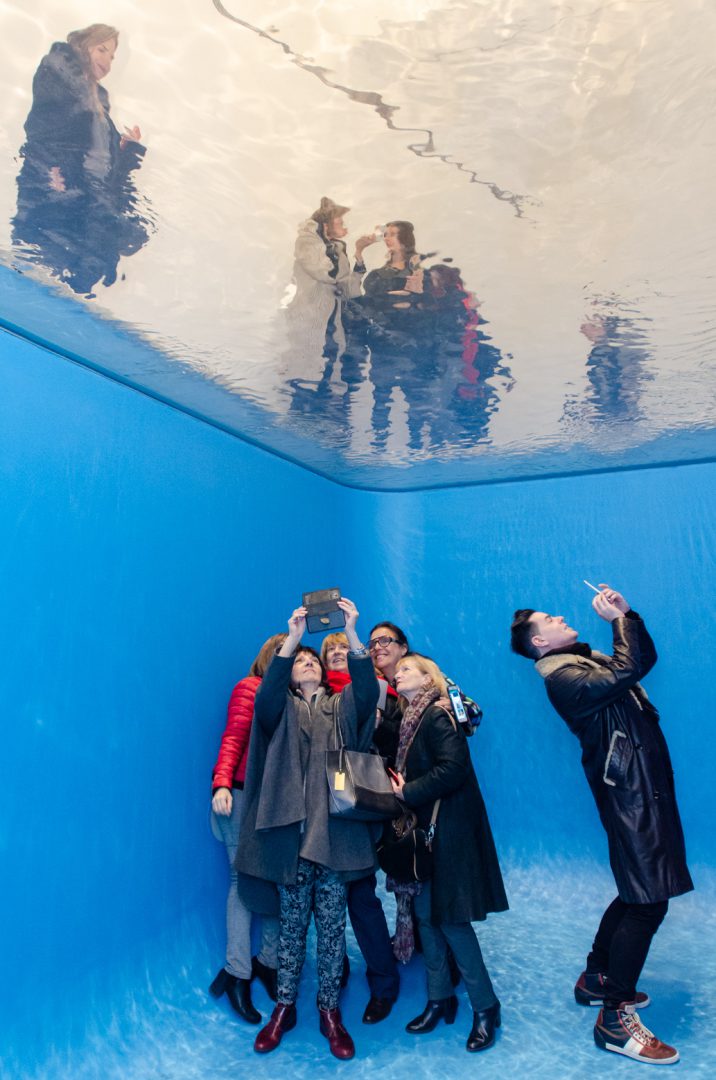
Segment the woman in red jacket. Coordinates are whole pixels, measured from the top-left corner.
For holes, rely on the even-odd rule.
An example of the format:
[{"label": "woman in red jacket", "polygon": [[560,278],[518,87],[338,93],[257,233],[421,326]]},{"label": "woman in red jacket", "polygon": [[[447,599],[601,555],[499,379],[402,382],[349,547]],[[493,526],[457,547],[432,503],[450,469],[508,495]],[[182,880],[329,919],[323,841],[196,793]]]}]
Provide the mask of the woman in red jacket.
[{"label": "woman in red jacket", "polygon": [[262,921],[261,946],[256,957],[251,956],[251,914],[239,897],[234,862],[238,845],[240,814],[255,696],[267,667],[286,637],[285,632],[271,636],[263,645],[252,665],[248,676],[237,683],[230,698],[227,720],[212,778],[212,832],[225,844],[230,868],[230,883],[227,901],[227,944],[225,965],[219,972],[209,988],[214,998],[226,994],[234,1010],[249,1023],[258,1024],[262,1020],[251,999],[250,984],[254,976],[260,979],[272,1000],[276,1001],[278,919],[265,917]]}]

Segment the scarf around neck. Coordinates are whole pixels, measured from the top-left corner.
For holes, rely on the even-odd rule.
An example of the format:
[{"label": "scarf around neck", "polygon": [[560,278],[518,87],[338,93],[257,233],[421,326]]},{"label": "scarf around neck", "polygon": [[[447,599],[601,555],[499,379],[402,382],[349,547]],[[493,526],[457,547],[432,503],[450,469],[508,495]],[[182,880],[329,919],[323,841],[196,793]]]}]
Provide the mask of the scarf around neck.
[{"label": "scarf around neck", "polygon": [[438,688],[432,685],[424,690],[419,692],[408,705],[403,715],[400,727],[399,741],[396,759],[396,771],[402,774],[404,770],[407,754],[423,715],[427,708],[441,696]]}]

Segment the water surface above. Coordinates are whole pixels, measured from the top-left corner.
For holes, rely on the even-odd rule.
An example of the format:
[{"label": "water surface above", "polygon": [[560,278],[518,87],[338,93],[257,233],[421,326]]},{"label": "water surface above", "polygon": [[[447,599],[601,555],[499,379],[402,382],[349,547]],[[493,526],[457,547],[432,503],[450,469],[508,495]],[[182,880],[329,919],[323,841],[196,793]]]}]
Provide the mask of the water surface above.
[{"label": "water surface above", "polygon": [[714,9],[701,1],[621,0],[609,4],[396,0],[391,4],[197,0],[106,3],[101,15],[120,36],[67,36],[97,18],[96,5],[81,0],[5,3],[0,210],[5,324],[343,483],[394,488],[460,483],[709,458],[714,455],[714,258],[716,225],[708,209],[714,184]]}]

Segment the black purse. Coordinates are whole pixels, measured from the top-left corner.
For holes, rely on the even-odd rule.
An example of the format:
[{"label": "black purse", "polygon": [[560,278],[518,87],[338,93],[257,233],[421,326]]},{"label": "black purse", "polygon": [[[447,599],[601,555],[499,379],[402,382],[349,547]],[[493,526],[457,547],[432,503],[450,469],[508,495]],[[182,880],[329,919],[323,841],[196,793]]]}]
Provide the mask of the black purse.
[{"label": "black purse", "polygon": [[435,802],[428,829],[418,827],[416,814],[412,811],[406,811],[398,818],[385,824],[381,838],[376,847],[376,852],[380,868],[398,884],[407,884],[429,880],[433,875],[434,859],[432,847],[440,802],[440,798]]},{"label": "black purse", "polygon": [[329,795],[329,814],[347,819],[366,822],[377,821],[393,818],[400,813],[401,805],[393,791],[383,758],[375,753],[366,753],[346,749],[339,724],[336,718],[334,729],[334,740],[337,745],[336,749],[326,751],[326,772]]}]

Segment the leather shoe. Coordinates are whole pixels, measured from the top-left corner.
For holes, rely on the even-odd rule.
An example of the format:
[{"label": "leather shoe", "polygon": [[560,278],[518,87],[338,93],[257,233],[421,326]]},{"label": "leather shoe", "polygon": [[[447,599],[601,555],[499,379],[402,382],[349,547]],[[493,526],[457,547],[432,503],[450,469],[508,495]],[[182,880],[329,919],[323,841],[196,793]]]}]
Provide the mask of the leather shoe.
[{"label": "leather shoe", "polygon": [[216,998],[226,995],[234,1011],[246,1021],[252,1024],[259,1024],[262,1019],[261,1015],[254,1007],[251,996],[249,979],[241,979],[233,975],[222,968],[217,975],[209,988],[209,992]]},{"label": "leather shoe", "polygon": [[365,1009],[362,1019],[363,1024],[375,1024],[384,1020],[390,1013],[395,1001],[382,998],[371,996]]},{"label": "leather shoe", "polygon": [[259,1032],[254,1043],[254,1050],[259,1053],[269,1053],[277,1048],[284,1034],[296,1026],[297,1017],[295,1004],[276,1004],[268,1024]]},{"label": "leather shoe", "polygon": [[453,995],[447,998],[438,1000],[428,1000],[423,1012],[406,1026],[406,1032],[413,1034],[422,1034],[431,1032],[437,1025],[440,1019],[444,1018],[446,1024],[450,1025],[454,1023],[456,1015],[458,1002],[457,997]]},{"label": "leather shoe", "polygon": [[466,1049],[471,1052],[483,1051],[493,1045],[495,1041],[495,1029],[501,1026],[501,1004],[497,1002],[487,1009],[473,1012],[474,1018],[472,1028],[466,1044]]},{"label": "leather shoe", "polygon": [[328,1039],[331,1052],[335,1057],[344,1060],[352,1059],[355,1054],[355,1047],[352,1039],[342,1023],[340,1009],[336,1008],[326,1009],[319,1008],[320,1022],[320,1031]]},{"label": "leather shoe", "polygon": [[257,978],[262,984],[271,1000],[277,1002],[278,998],[277,989],[277,969],[264,964],[256,957],[252,957],[252,978]]}]

